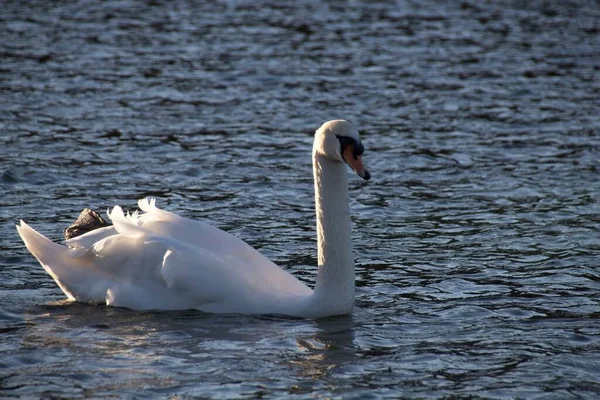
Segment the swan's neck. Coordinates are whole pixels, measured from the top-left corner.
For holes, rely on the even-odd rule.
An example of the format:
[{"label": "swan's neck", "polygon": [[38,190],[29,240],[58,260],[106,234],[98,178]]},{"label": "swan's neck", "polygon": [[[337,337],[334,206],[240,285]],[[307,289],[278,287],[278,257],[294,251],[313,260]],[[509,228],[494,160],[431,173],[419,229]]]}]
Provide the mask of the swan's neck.
[{"label": "swan's neck", "polygon": [[313,151],[313,168],[315,187],[315,198],[318,244],[318,274],[314,293],[314,297],[318,307],[328,309],[332,314],[336,313],[343,314],[351,312],[354,304],[355,282],[355,275],[351,241],[351,225],[348,194],[347,172],[344,164],[340,162],[334,162]]}]

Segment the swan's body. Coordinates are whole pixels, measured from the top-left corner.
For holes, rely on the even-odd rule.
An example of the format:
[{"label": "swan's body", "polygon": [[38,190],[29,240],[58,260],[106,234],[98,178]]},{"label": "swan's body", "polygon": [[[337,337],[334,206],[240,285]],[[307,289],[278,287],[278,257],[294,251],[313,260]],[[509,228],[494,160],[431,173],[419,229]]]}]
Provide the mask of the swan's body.
[{"label": "swan's body", "polygon": [[68,247],[54,243],[21,221],[18,231],[27,247],[71,300],[98,302],[135,309],[195,309],[217,313],[280,314],[310,318],[352,313],[354,301],[354,268],[351,244],[351,232],[345,160],[364,180],[370,178],[360,159],[363,149],[356,129],[345,120],[327,122],[317,131],[313,148],[313,169],[315,180],[319,270],[314,291],[236,237],[205,223],[184,218],[156,207],[153,199],[140,200],[139,205],[144,214],[125,215],[117,205],[109,215],[114,224],[66,241]]}]

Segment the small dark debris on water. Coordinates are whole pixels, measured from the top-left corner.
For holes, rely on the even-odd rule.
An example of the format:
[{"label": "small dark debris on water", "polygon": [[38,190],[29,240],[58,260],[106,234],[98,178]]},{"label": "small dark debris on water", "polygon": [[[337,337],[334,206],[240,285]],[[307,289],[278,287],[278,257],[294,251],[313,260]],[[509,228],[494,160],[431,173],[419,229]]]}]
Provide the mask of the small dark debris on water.
[{"label": "small dark debris on water", "polygon": [[80,214],[76,221],[71,225],[65,229],[64,234],[66,240],[74,238],[82,235],[93,230],[111,225],[104,221],[102,217],[96,212],[86,207]]},{"label": "small dark debris on water", "polygon": [[150,68],[143,71],[143,74],[145,78],[152,78],[160,76],[162,74],[162,70],[161,70],[157,68]]},{"label": "small dark debris on water", "polygon": [[121,137],[123,133],[120,130],[116,129],[112,129],[108,131],[101,136],[103,138],[117,138]]},{"label": "small dark debris on water", "polygon": [[37,61],[40,63],[46,63],[52,60],[53,56],[49,54],[45,54],[37,58]]}]

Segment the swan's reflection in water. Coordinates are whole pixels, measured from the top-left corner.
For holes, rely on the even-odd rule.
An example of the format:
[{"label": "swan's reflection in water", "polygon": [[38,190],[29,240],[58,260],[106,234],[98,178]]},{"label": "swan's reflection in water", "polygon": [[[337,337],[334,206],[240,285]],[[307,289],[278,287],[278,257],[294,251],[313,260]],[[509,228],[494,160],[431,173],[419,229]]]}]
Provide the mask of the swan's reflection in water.
[{"label": "swan's reflection in water", "polygon": [[[41,362],[52,359],[54,364],[51,376],[31,376],[36,369],[22,369],[23,379],[34,379],[42,385],[60,384],[63,376],[78,376],[81,385],[91,392],[140,387],[162,390],[180,386],[183,393],[205,395],[203,391],[198,392],[199,380],[207,391],[229,384],[234,392],[247,387],[251,391],[261,387],[288,391],[300,382],[308,387],[357,358],[354,342],[356,325],[351,317],[337,317],[314,321],[267,316],[215,315],[192,311],[164,312],[144,312],[78,303],[59,302],[31,308],[22,337],[24,343],[37,349]],[[73,385],[65,380],[64,385]]]},{"label": "swan's reflection in water", "polygon": [[358,357],[355,351],[354,340],[356,325],[351,316],[336,317],[318,320],[313,322],[316,328],[315,332],[309,335],[299,335],[296,339],[296,344],[301,351],[300,356],[290,362],[298,372],[302,376],[318,379],[324,378],[330,371],[355,359]]}]

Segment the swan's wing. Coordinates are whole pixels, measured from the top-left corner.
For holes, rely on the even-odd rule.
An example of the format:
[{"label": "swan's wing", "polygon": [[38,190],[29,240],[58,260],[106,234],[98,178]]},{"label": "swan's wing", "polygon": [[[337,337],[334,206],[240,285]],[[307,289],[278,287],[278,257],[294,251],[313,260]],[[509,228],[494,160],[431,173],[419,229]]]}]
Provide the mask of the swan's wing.
[{"label": "swan's wing", "polygon": [[111,285],[107,289],[106,301],[110,305],[121,306],[136,309],[179,309],[194,308],[214,312],[275,313],[292,298],[309,295],[311,291],[292,276],[279,268],[273,269],[267,266],[260,270],[249,268],[241,263],[237,257],[217,254],[174,239],[144,234],[137,237],[130,236],[126,233],[107,238],[95,245],[92,251],[96,266],[107,274],[113,277]]},{"label": "swan's wing", "polygon": [[262,269],[266,267],[280,269],[278,266],[242,240],[224,231],[206,223],[185,218],[174,213],[162,210],[155,206],[155,200],[147,198],[138,202],[140,208],[146,214],[129,216],[128,220],[150,232],[162,236],[179,240],[205,250],[213,254],[226,256],[228,259],[237,258],[241,268]]},{"label": "swan's wing", "polygon": [[[202,254],[195,248],[175,240],[143,232],[137,235],[127,231],[106,238],[97,243],[84,255],[78,255],[79,258],[93,263],[93,268],[103,272],[107,279],[108,284],[105,290],[107,304],[137,309],[176,309],[197,308],[203,304],[212,302],[219,294],[220,283],[214,271],[220,269],[219,260],[207,254]],[[172,254],[178,254],[179,275],[172,277],[164,273],[173,263]]]},{"label": "swan's wing", "polygon": [[138,283],[149,277],[158,282],[147,282],[147,287],[159,292],[169,300],[163,304],[147,306],[150,302],[142,304],[137,293],[121,286],[110,291],[109,303],[134,308],[196,308],[213,311],[257,313],[276,312],[282,303],[292,298],[310,295],[312,291],[290,274],[277,266],[242,241],[218,229],[202,223],[185,219],[174,214],[161,211],[154,217],[139,221],[148,214],[125,217],[119,207],[115,207],[110,215],[118,234],[95,244],[93,250],[97,258],[101,259],[105,269],[117,274],[119,268],[114,265],[127,265],[124,281]]},{"label": "swan's wing", "polygon": [[[312,293],[310,289],[288,273],[276,266],[272,269],[271,264],[265,264],[261,269],[249,268],[236,257],[219,255],[183,243],[167,251],[161,269],[161,276],[170,289],[194,301],[193,307],[207,312],[257,314],[296,314],[296,308],[302,306],[302,301]],[[195,268],[190,268],[190,257],[198,260]]]}]

